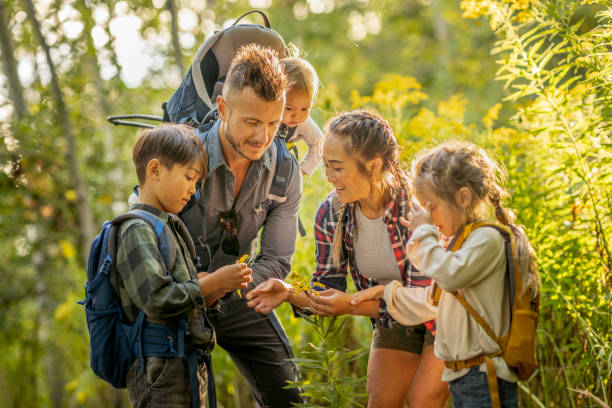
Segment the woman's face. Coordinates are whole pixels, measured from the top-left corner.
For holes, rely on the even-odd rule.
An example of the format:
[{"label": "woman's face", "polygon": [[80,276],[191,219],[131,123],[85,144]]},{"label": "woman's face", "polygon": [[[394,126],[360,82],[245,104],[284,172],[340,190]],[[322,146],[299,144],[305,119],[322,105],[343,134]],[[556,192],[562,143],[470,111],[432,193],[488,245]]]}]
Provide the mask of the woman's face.
[{"label": "woman's face", "polygon": [[359,169],[356,157],[350,155],[345,148],[346,143],[346,139],[331,132],[327,134],[326,141],[324,145],[323,156],[326,176],[329,182],[335,187],[337,195],[343,203],[348,203],[366,199],[371,195],[371,185],[369,180]]}]

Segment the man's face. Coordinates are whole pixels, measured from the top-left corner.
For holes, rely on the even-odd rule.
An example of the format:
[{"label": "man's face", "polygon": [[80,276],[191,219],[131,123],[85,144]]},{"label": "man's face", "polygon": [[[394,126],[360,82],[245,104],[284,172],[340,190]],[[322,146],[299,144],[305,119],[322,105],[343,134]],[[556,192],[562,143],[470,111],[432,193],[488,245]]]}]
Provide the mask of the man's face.
[{"label": "man's face", "polygon": [[221,135],[231,147],[232,152],[223,152],[227,155],[238,155],[252,161],[260,159],[273,140],[281,120],[285,101],[285,95],[275,101],[267,101],[260,97],[248,86],[239,91],[229,91],[227,97],[219,96],[218,101],[218,110],[222,128]]}]

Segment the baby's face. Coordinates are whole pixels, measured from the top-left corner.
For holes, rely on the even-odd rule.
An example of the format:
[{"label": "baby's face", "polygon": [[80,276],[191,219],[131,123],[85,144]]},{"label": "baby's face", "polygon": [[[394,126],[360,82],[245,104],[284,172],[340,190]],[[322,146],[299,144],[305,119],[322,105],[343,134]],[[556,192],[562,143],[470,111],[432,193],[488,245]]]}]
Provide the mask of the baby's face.
[{"label": "baby's face", "polygon": [[283,123],[289,127],[294,127],[303,122],[308,118],[309,112],[313,101],[309,97],[306,91],[300,90],[289,90],[286,95],[286,101],[283,113],[282,123]]}]

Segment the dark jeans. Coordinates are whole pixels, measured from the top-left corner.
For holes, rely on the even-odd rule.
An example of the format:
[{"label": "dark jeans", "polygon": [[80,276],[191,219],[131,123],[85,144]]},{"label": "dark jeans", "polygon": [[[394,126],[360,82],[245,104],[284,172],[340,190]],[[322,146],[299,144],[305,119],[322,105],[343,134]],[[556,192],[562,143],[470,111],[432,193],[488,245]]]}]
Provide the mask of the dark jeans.
[{"label": "dark jeans", "polygon": [[273,312],[267,316],[257,312],[246,306],[245,300],[234,293],[231,297],[223,299],[220,312],[213,311],[209,313],[209,319],[215,329],[217,338],[217,344],[226,350],[249,385],[251,393],[260,407],[292,407],[291,402],[302,402],[297,388],[284,389],[288,380],[295,381],[298,374],[292,362],[287,359],[294,357],[289,345],[289,351],[281,340],[281,336],[287,337],[279,323],[280,334],[274,327],[269,319],[277,319]]},{"label": "dark jeans", "polygon": [[[454,408],[490,408],[492,403],[490,396],[487,375],[485,372],[480,372],[478,366],[471,368],[466,375],[450,382],[449,387],[451,394]],[[509,382],[497,377],[501,408],[518,408],[518,392],[516,383]]]},{"label": "dark jeans", "polygon": [[[140,359],[136,360],[129,369],[126,380],[131,408],[191,408],[191,382],[185,358],[145,357],[145,373],[141,372]],[[207,373],[205,364],[201,363],[198,367],[200,406],[204,408],[207,400]]]}]

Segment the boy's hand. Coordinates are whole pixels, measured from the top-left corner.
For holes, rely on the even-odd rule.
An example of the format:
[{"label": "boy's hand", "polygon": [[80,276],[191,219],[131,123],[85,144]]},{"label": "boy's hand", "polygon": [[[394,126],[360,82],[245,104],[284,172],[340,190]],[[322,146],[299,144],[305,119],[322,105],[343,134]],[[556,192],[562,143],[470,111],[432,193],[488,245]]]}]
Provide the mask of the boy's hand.
[{"label": "boy's hand", "polygon": [[367,289],[360,291],[352,295],[352,298],[350,302],[353,305],[357,305],[363,302],[370,300],[377,300],[383,298],[385,286],[383,285],[376,285],[378,286],[371,287]]},{"label": "boy's hand", "polygon": [[270,278],[253,289],[246,294],[247,304],[250,307],[263,314],[268,314],[275,308],[287,300],[292,290],[292,286],[282,280]]},{"label": "boy's hand", "polygon": [[417,227],[423,224],[433,224],[433,219],[431,215],[429,202],[426,203],[425,208],[420,205],[416,200],[413,200],[411,208],[406,217],[408,218],[400,217],[400,223],[405,227],[412,231]]},{"label": "boy's hand", "polygon": [[214,272],[213,277],[215,274],[219,281],[219,288],[227,290],[240,289],[247,289],[248,283],[252,282],[252,270],[244,263],[236,263],[221,267]]}]

